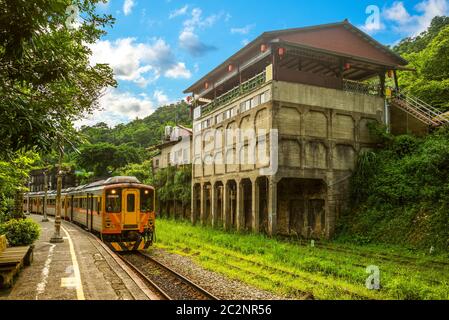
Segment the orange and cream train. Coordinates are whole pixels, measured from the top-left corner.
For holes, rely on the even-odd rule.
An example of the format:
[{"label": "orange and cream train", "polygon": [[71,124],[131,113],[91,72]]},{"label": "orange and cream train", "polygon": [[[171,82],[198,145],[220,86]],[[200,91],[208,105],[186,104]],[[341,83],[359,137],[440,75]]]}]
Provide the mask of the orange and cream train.
[{"label": "orange and cream train", "polygon": [[[155,229],[155,188],[143,184],[135,177],[114,177],[109,179],[82,186],[62,190],[62,198],[61,215],[62,219],[75,223],[96,234],[114,251],[137,251],[144,250],[152,245]],[[28,211],[39,214],[43,214],[44,191],[24,194],[24,211]],[[47,192],[47,215],[55,217],[56,209],[56,191]]]}]

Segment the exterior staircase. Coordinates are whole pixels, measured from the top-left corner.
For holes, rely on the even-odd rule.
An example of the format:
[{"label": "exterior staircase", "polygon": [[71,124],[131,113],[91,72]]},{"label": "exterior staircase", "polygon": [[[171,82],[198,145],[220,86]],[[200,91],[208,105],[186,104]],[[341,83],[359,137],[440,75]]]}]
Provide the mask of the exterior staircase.
[{"label": "exterior staircase", "polygon": [[392,95],[391,104],[401,109],[422,122],[432,127],[438,127],[449,124],[449,113],[443,113],[437,109],[431,106],[425,102],[411,95],[398,91],[397,91]]}]

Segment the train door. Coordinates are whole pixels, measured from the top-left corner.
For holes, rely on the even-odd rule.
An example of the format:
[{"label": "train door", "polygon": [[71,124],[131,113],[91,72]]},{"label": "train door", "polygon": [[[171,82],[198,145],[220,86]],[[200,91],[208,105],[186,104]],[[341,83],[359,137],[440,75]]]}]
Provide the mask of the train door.
[{"label": "train door", "polygon": [[91,198],[89,194],[87,194],[86,203],[86,226],[87,230],[91,231],[90,224],[91,217],[90,215],[91,209],[90,211]]},{"label": "train door", "polygon": [[74,205],[74,196],[71,196],[70,207],[70,221],[73,221]]},{"label": "train door", "polygon": [[127,228],[138,228],[139,223],[138,218],[139,220],[138,213],[138,208],[139,190],[127,190],[123,192],[123,215],[122,219],[125,230]]},{"label": "train door", "polygon": [[93,222],[94,216],[93,218],[94,205],[94,201],[96,201],[96,200],[93,195],[91,195],[90,200],[90,207],[89,205],[90,211],[90,223],[89,227],[91,232],[93,229]]}]

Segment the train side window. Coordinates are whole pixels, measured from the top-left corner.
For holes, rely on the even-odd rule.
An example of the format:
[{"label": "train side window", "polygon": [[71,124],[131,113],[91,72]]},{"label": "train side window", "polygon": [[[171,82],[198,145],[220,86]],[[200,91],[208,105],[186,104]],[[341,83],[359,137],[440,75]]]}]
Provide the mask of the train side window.
[{"label": "train side window", "polygon": [[107,190],[106,195],[106,212],[109,213],[120,213],[121,211],[121,194],[122,194],[121,190],[117,190],[115,189],[113,190]]},{"label": "train side window", "polygon": [[152,190],[146,189],[148,190],[141,190],[140,199],[140,211],[143,212],[153,212],[154,210],[154,191]]}]

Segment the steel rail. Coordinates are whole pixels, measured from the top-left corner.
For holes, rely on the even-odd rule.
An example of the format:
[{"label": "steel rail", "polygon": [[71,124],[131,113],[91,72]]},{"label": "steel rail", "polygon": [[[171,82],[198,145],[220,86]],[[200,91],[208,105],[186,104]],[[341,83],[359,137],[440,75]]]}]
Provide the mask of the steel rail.
[{"label": "steel rail", "polygon": [[172,269],[164,264],[156,260],[152,257],[142,252],[139,252],[140,255],[146,259],[149,260],[176,277],[177,278],[205,296],[211,300],[220,300],[212,294],[203,288],[196,284],[190,280]]}]

